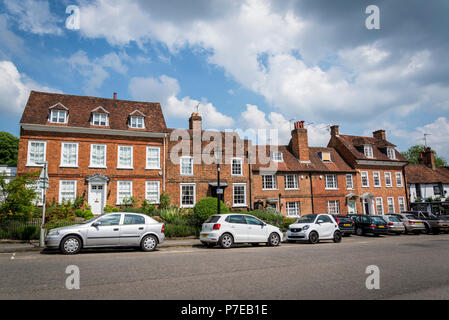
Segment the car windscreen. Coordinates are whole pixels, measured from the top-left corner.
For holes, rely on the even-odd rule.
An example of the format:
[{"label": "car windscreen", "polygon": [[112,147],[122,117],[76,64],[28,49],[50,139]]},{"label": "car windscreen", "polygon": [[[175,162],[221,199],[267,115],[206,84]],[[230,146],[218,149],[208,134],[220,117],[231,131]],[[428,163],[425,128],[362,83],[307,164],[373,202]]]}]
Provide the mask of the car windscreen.
[{"label": "car windscreen", "polygon": [[211,216],[204,222],[207,223],[216,223],[220,218],[220,216]]},{"label": "car windscreen", "polygon": [[392,222],[401,222],[401,220],[395,216],[389,216],[388,219]]},{"label": "car windscreen", "polygon": [[417,219],[416,216],[409,214],[411,215],[407,215],[405,216],[409,219]]},{"label": "car windscreen", "polygon": [[385,224],[386,222],[385,220],[379,217],[371,217],[372,221],[376,223],[378,223]]},{"label": "car windscreen", "polygon": [[336,219],[337,219],[341,222],[352,222],[352,219],[348,217],[336,217]]},{"label": "car windscreen", "polygon": [[295,223],[313,223],[315,220],[317,215],[315,214],[311,214],[303,216],[298,219],[297,219]]}]

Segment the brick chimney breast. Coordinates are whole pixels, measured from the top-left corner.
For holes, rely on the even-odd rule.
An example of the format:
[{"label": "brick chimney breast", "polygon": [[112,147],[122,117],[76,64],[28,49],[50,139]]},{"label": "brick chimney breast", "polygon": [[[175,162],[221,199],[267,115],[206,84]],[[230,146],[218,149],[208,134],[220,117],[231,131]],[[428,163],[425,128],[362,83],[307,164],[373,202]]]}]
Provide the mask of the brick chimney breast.
[{"label": "brick chimney breast", "polygon": [[418,160],[420,164],[424,164],[425,165],[433,170],[437,169],[436,168],[434,154],[433,150],[429,147],[426,147],[424,151],[420,153],[419,159]]},{"label": "brick chimney breast", "polygon": [[197,131],[198,129],[200,133],[202,129],[202,118],[199,114],[194,112],[189,119],[189,129],[192,130]]},{"label": "brick chimney breast", "polygon": [[294,123],[294,128],[291,133],[292,138],[291,143],[291,147],[294,154],[298,157],[301,162],[310,162],[309,155],[308,139],[308,135],[307,130],[304,125],[304,121],[299,121]]},{"label": "brick chimney breast", "polygon": [[375,131],[373,133],[373,137],[377,139],[384,140],[386,140],[386,134],[385,130],[381,130],[383,129]]},{"label": "brick chimney breast", "polygon": [[117,100],[117,94],[115,91],[113,94],[113,99],[116,100]]},{"label": "brick chimney breast", "polygon": [[339,135],[339,127],[338,125],[334,125],[330,127],[331,132],[331,136],[334,136]]}]

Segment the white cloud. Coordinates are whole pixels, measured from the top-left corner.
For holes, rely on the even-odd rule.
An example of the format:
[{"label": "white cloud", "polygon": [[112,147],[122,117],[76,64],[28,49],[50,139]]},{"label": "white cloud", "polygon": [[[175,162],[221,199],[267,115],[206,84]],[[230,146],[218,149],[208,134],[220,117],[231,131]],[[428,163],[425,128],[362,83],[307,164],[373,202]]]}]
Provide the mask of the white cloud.
[{"label": "white cloud", "polygon": [[15,65],[10,61],[0,61],[0,111],[3,113],[8,113],[17,115],[21,114],[26,104],[31,89],[32,90],[51,92],[61,92],[58,90],[39,85],[25,75],[19,73],[19,72]]},{"label": "white cloud", "polygon": [[203,98],[201,101],[187,97],[180,99],[177,97],[180,91],[180,87],[177,80],[162,74],[159,79],[148,77],[149,78],[136,77],[131,79],[129,86],[130,93],[133,99],[144,101],[160,102],[163,108],[165,116],[187,119],[192,112],[196,110],[196,106],[200,103],[199,111],[203,118],[204,128],[229,128],[234,124],[234,120],[230,117],[218,112],[215,106]]},{"label": "white cloud", "polygon": [[19,28],[25,31],[41,35],[49,34],[62,35],[62,29],[56,25],[62,21],[50,12],[49,2],[44,0],[24,0],[20,1],[12,0],[4,0],[5,7],[10,15],[17,21]]},{"label": "white cloud", "polygon": [[87,56],[86,52],[79,50],[67,59],[62,59],[62,61],[68,63],[74,71],[86,78],[86,81],[83,87],[84,92],[88,94],[95,94],[97,89],[101,87],[103,83],[109,76],[107,69],[109,69],[122,74],[126,74],[128,70],[126,66],[122,62],[123,59],[130,59],[127,56],[119,55],[114,52],[109,53],[100,58],[96,58],[92,60]]},{"label": "white cloud", "polygon": [[7,54],[11,52],[16,53],[22,53],[24,50],[24,41],[19,37],[8,29],[8,24],[9,20],[8,15],[4,14],[0,14],[0,43],[3,45],[0,49],[0,59]]},{"label": "white cloud", "polygon": [[423,126],[417,128],[418,133],[419,136],[423,137],[425,133],[431,135],[427,137],[427,145],[436,150],[439,155],[444,157],[445,159],[449,161],[449,120],[445,117],[440,117],[433,122]]},{"label": "white cloud", "polygon": [[[241,113],[240,120],[240,129],[244,132],[249,129],[256,131],[261,130],[266,130],[266,137],[262,135],[258,137],[258,143],[262,144],[266,143],[266,138],[271,135],[271,141],[270,142],[275,144],[277,139],[277,142],[284,145],[288,144],[291,137],[291,132],[293,121],[291,122],[281,114],[276,112],[270,112],[267,117],[266,113],[258,108],[256,105],[247,104],[246,109]],[[308,131],[309,145],[312,146],[320,146],[327,145],[330,137],[326,124],[321,123],[316,125],[308,124],[306,127]],[[270,133],[270,130],[275,130],[277,137]]]}]

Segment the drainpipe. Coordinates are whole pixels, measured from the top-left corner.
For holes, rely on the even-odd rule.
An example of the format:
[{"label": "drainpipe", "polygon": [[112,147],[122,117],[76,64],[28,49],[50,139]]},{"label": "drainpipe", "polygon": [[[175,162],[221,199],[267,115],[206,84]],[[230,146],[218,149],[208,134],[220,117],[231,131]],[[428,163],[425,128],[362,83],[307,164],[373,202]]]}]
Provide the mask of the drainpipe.
[{"label": "drainpipe", "polygon": [[252,173],[250,157],[250,153],[248,152],[247,151],[248,167],[248,175],[249,193],[249,202],[250,200],[249,206],[249,210],[252,211],[252,206],[253,202],[252,197]]},{"label": "drainpipe", "polygon": [[163,159],[163,190],[164,194],[166,190],[166,181],[165,177],[166,173],[166,141],[167,135],[168,134],[164,133],[163,144],[164,154]]},{"label": "drainpipe", "polygon": [[409,197],[407,187],[407,181],[405,171],[405,166],[402,167],[402,172],[404,183],[405,194],[406,196],[407,211],[410,210],[411,210],[410,205]]},{"label": "drainpipe", "polygon": [[310,171],[309,174],[310,186],[311,196],[312,210],[312,214],[314,214],[315,213],[314,208],[314,197],[313,193],[312,180],[312,175]]}]

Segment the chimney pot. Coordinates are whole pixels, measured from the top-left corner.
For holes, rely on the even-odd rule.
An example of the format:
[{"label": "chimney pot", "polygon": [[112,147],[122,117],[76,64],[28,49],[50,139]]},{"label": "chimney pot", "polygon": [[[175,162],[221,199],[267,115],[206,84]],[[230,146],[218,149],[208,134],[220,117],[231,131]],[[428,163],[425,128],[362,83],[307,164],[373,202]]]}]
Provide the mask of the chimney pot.
[{"label": "chimney pot", "polygon": [[373,137],[377,139],[384,140],[386,140],[386,134],[385,130],[381,129],[381,130],[374,131],[373,133]]},{"label": "chimney pot", "polygon": [[334,125],[330,127],[331,131],[331,136],[334,136],[339,135],[339,127],[338,125]]},{"label": "chimney pot", "polygon": [[191,115],[191,117],[189,119],[189,129],[192,130],[197,131],[197,130],[201,131],[202,129],[202,117],[197,113],[193,112]]},{"label": "chimney pot", "polygon": [[426,147],[423,152],[421,152],[418,160],[420,164],[424,164],[425,165],[433,170],[437,169],[436,168],[434,154],[433,150],[429,147]]},{"label": "chimney pot", "polygon": [[117,100],[117,94],[115,91],[113,94],[113,99],[116,100]]}]

